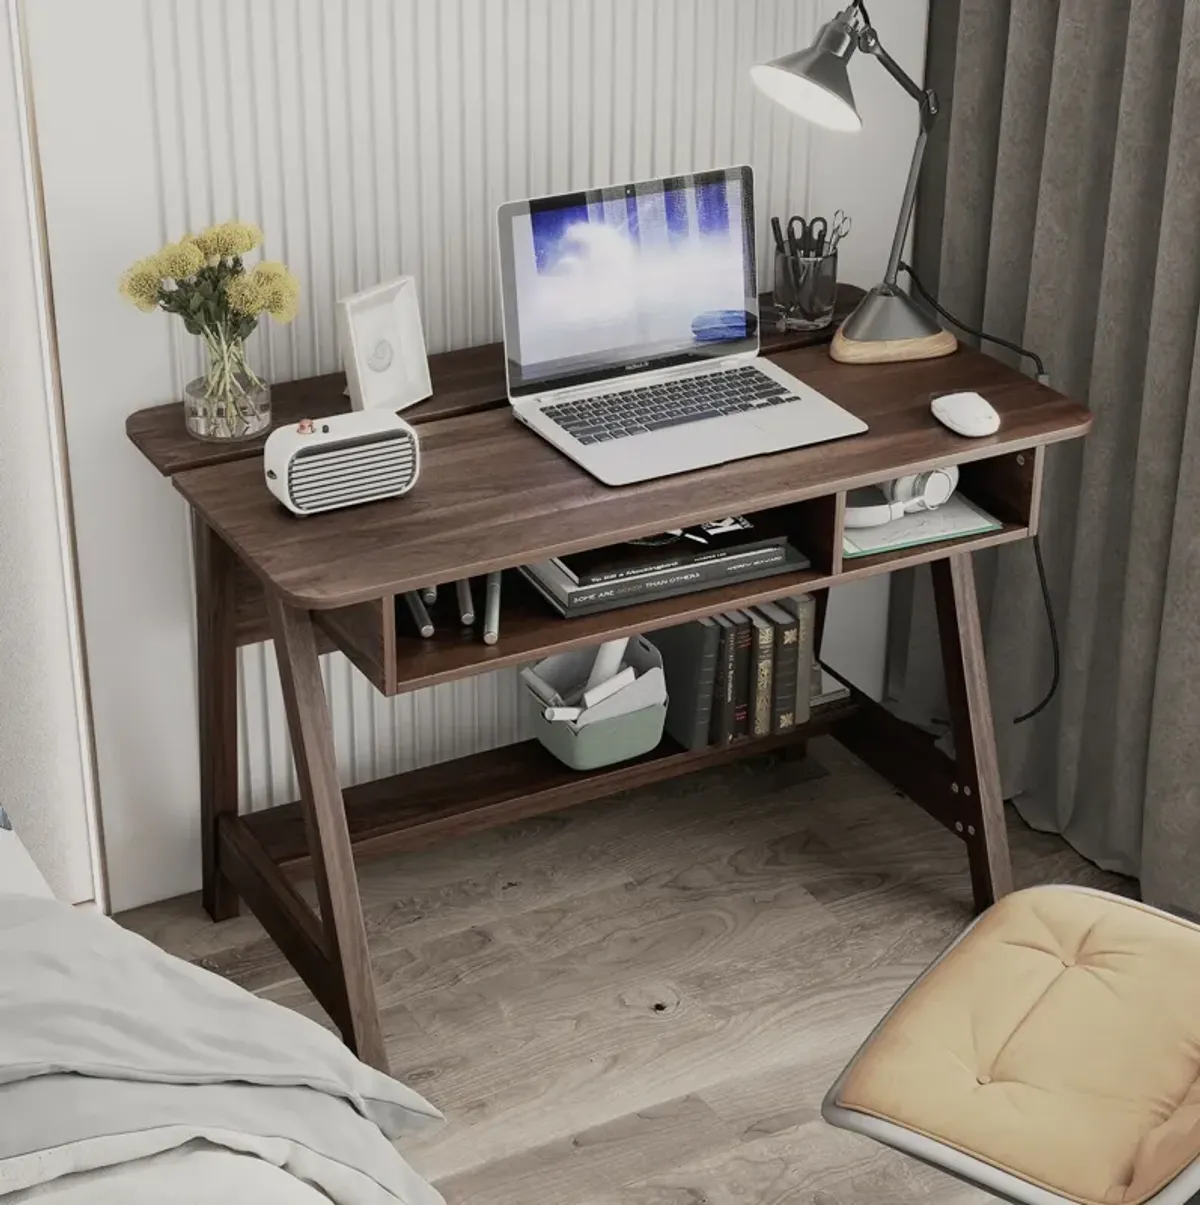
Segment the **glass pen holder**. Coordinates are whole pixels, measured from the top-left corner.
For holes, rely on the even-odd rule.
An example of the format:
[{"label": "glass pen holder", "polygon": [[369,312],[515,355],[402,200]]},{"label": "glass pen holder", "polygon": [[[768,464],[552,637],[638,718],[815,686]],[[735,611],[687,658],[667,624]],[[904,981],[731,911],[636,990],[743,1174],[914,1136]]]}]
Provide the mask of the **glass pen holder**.
[{"label": "glass pen holder", "polygon": [[837,285],[837,250],[825,255],[795,257],[778,251],[775,256],[773,297],[781,329],[802,330],[818,330],[830,325],[834,316]]}]

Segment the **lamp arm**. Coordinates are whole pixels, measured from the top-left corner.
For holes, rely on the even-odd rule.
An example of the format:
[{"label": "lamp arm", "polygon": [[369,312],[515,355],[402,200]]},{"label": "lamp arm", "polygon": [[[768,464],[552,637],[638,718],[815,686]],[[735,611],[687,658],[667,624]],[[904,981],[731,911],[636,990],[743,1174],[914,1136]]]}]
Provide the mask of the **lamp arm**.
[{"label": "lamp arm", "polygon": [[938,98],[932,89],[923,89],[918,86],[881,44],[877,31],[871,25],[867,25],[858,32],[858,48],[864,53],[870,54],[876,58],[892,77],[921,107],[923,125],[928,126],[938,114],[939,108]]},{"label": "lamp arm", "polygon": [[875,57],[901,87],[920,104],[921,125],[910,166],[898,222],[884,278],[884,286],[896,288],[900,259],[915,205],[917,186],[929,132],[941,109],[934,89],[921,89],[882,46],[876,30],[868,24],[858,32],[858,46],[861,51]]},{"label": "lamp arm", "polygon": [[884,285],[891,287],[896,287],[900,260],[915,204],[917,186],[924,154],[928,138],[928,128],[922,124],[913,153],[897,226],[892,245],[884,278]]}]

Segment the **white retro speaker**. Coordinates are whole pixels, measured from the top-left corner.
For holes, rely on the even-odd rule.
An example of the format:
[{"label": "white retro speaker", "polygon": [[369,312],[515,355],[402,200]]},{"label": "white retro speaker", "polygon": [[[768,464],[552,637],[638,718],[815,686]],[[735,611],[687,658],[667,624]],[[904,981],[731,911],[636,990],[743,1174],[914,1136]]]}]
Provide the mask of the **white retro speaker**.
[{"label": "white retro speaker", "polygon": [[323,419],[305,419],[296,425],[277,428],[267,439],[264,450],[264,467],[268,489],[294,514],[307,515],[402,495],[410,490],[417,481],[421,461],[416,431],[395,413],[378,409],[341,414]]}]

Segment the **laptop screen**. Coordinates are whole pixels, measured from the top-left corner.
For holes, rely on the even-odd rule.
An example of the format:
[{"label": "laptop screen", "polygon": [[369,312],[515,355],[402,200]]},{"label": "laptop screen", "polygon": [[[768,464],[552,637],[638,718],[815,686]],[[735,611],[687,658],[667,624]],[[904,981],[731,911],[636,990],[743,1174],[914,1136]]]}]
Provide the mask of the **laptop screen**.
[{"label": "laptop screen", "polygon": [[759,349],[751,169],[741,167],[505,204],[499,211],[499,240],[505,344],[510,397]]}]

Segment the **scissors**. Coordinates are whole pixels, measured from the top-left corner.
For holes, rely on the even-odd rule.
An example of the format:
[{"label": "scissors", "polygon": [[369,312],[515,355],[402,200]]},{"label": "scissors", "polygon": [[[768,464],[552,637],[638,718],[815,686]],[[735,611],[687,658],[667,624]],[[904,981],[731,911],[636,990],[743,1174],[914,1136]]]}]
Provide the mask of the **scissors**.
[{"label": "scissors", "polygon": [[833,222],[828,234],[829,245],[828,254],[834,253],[840,242],[850,231],[852,227],[852,219],[843,210],[839,209],[834,212]]},{"label": "scissors", "polygon": [[[794,215],[789,219],[787,229],[789,249],[795,258],[812,258],[825,255],[824,248],[828,235],[828,221],[822,217],[815,217],[807,221],[799,215]],[[798,226],[799,237],[795,234]]]}]

